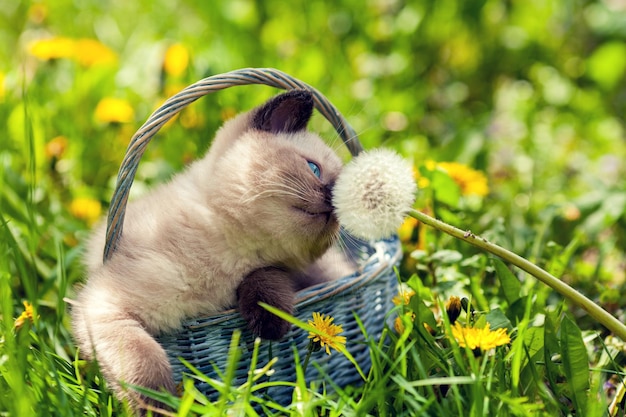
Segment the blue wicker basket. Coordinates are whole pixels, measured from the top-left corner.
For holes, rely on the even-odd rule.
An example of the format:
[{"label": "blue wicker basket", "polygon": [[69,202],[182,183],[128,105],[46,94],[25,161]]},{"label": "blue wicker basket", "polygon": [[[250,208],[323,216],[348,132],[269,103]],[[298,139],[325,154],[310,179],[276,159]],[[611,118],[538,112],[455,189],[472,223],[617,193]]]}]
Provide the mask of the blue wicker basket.
[{"label": "blue wicker basket", "polygon": [[[333,316],[336,324],[342,325],[347,341],[346,347],[364,372],[368,371],[371,365],[368,345],[355,317],[361,320],[368,336],[375,339],[380,336],[388,313],[392,306],[391,300],[398,290],[394,267],[401,259],[401,249],[397,238],[373,242],[364,242],[347,235],[343,240],[354,259],[360,260],[359,272],[332,282],[311,287],[298,292],[295,316],[304,321],[311,320],[313,311]],[[132,138],[120,168],[108,215],[104,262],[111,257],[122,232],[126,205],[131,185],[141,157],[148,143],[164,124],[187,105],[207,94],[236,85],[262,84],[285,89],[307,89],[313,94],[315,106],[333,125],[352,154],[357,155],[362,149],[355,132],[331,103],[314,88],[275,69],[255,69],[249,68],[209,77],[195,83],[169,99],[153,113]],[[233,309],[214,315],[190,319],[174,334],[161,335],[158,339],[168,354],[176,380],[180,381],[184,373],[190,374],[189,369],[181,362],[180,357],[211,378],[216,378],[226,368],[233,332],[242,330],[239,346],[242,353],[233,382],[236,386],[248,381],[254,337],[237,311]],[[272,381],[295,381],[294,346],[302,360],[306,355],[309,341],[307,333],[295,327],[280,342],[263,341],[259,349],[258,366],[262,366],[275,357],[280,358],[273,366]],[[329,355],[320,350],[310,360],[318,366],[308,366],[305,377],[308,381],[321,379],[320,371],[340,387],[363,381],[351,362],[339,353]],[[273,386],[265,393],[279,403],[288,404],[293,394],[284,386]],[[207,383],[197,382],[197,388],[211,397],[213,389]]]}]

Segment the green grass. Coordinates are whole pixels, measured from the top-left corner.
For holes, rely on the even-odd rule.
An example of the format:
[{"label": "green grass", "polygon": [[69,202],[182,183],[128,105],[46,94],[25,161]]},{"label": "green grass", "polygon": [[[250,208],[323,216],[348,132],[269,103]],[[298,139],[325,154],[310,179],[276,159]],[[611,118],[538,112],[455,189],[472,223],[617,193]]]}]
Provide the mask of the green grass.
[{"label": "green grass", "polygon": [[[602,1],[572,2],[437,1],[427,2],[294,1],[286,8],[279,0],[220,2],[112,2],[62,0],[53,2],[15,1],[0,5],[0,193],[0,416],[123,416],[131,413],[108,392],[96,365],[79,359],[71,337],[67,302],[84,278],[79,261],[82,245],[97,212],[72,209],[74,201],[85,197],[106,209],[128,140],[155,107],[174,91],[205,76],[243,67],[276,67],[318,88],[344,113],[366,147],[391,146],[412,161],[424,179],[416,208],[516,253],[580,291],[624,324],[626,300],[626,173],[624,43],[623,6]],[[252,373],[247,384],[232,387],[227,366],[219,380],[206,380],[221,396],[211,402],[187,380],[180,398],[162,397],[183,415],[233,415],[514,416],[624,416],[624,401],[612,403],[613,389],[625,381],[625,341],[615,337],[598,320],[533,276],[498,262],[491,254],[423,224],[412,224],[401,231],[405,254],[398,277],[416,292],[408,304],[389,312],[391,322],[400,315],[405,331],[387,328],[382,335],[367,335],[373,365],[361,386],[339,387],[327,379],[306,384],[299,369],[295,382],[269,382],[295,388],[300,400],[281,406],[262,395],[267,383]],[[204,152],[215,130],[229,114],[251,108],[276,91],[261,85],[234,88],[208,96],[189,107],[153,141],[139,166],[133,194],[162,181]],[[96,39],[116,53],[116,62],[87,66],[76,56],[46,61],[29,54],[29,42],[45,35]],[[512,343],[477,354],[454,341],[445,304],[451,295],[466,298],[475,311],[462,311],[458,321],[507,329]],[[431,169],[428,160],[460,162],[486,174],[490,192],[486,196],[466,195],[450,175]],[[97,121],[94,109],[103,97],[123,98],[134,110],[128,122]],[[179,42],[189,51],[189,65],[178,75],[162,70],[165,49]],[[337,144],[332,128],[318,115],[311,126]],[[23,301],[33,304],[33,318],[17,329],[14,322],[24,311]],[[240,353],[233,349],[228,365],[233,368]],[[268,373],[273,364],[256,363]]]}]

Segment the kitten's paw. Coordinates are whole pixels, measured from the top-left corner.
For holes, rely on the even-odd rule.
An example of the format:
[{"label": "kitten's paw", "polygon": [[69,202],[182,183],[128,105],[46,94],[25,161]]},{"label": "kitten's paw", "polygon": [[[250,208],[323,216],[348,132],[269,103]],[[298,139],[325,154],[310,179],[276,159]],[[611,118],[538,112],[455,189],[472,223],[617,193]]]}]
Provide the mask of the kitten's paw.
[{"label": "kitten's paw", "polygon": [[[272,340],[278,340],[285,336],[290,329],[291,325],[290,323],[261,308],[252,319],[248,321],[248,325],[252,332],[263,339]],[[285,310],[283,307],[281,310]]]},{"label": "kitten's paw", "polygon": [[295,294],[290,273],[282,269],[273,267],[266,267],[254,271],[246,276],[238,288],[237,293],[240,313],[247,322],[250,329],[253,333],[264,339],[277,340],[283,337],[289,331],[291,324],[266,310],[257,303],[261,302],[266,303],[290,314],[293,314]]}]

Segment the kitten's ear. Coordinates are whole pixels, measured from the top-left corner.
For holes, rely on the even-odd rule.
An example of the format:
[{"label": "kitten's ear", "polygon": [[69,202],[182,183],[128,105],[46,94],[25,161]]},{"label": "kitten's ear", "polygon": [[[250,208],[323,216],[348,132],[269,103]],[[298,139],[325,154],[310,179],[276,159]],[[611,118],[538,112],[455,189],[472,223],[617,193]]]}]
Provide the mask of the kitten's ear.
[{"label": "kitten's ear", "polygon": [[293,90],[277,96],[273,98],[256,110],[252,120],[252,127],[259,130],[275,133],[283,132],[287,133],[300,131],[305,128],[312,114],[313,108],[313,99],[310,92],[305,90]]}]

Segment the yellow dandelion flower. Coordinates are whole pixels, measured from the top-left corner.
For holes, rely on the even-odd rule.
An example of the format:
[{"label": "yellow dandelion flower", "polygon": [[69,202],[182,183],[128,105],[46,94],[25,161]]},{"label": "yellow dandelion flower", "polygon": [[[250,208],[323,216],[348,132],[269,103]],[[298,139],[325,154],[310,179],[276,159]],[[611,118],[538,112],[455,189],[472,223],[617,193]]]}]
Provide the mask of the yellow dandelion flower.
[{"label": "yellow dandelion flower", "polygon": [[404,320],[407,320],[414,321],[415,317],[415,313],[411,312],[405,312],[404,315],[404,319],[400,316],[396,317],[395,321],[394,322],[394,327],[395,331],[399,334],[401,334],[404,332],[405,328],[404,324]]},{"label": "yellow dandelion flower", "polygon": [[85,221],[90,225],[99,219],[101,212],[101,206],[100,202],[91,198],[81,197],[73,200],[70,205],[69,209],[71,214],[77,218]]},{"label": "yellow dandelion flower", "polygon": [[27,321],[33,322],[33,309],[32,304],[27,301],[23,301],[24,309],[20,316],[16,319],[14,324],[14,328],[18,329],[22,327]]},{"label": "yellow dandelion flower", "polygon": [[445,307],[448,317],[450,324],[454,324],[461,313],[462,305],[460,298],[456,296],[451,296],[447,303]]},{"label": "yellow dandelion flower", "polygon": [[403,283],[400,287],[397,295],[392,298],[392,302],[396,305],[408,305],[412,296],[415,295],[415,291]]},{"label": "yellow dandelion flower", "polygon": [[75,41],[72,39],[64,37],[54,37],[52,38],[35,40],[29,44],[28,49],[29,53],[39,59],[44,60],[48,60],[64,58],[71,58],[74,56],[75,48]]},{"label": "yellow dandelion flower", "polygon": [[109,123],[113,122],[122,123],[126,123],[131,122],[134,118],[134,111],[128,101],[121,99],[108,97],[102,99],[98,104],[95,111],[95,117],[97,121],[104,123]]},{"label": "yellow dandelion flower", "polygon": [[458,322],[451,328],[453,336],[461,347],[467,347],[473,350],[481,349],[479,350],[484,351],[493,349],[498,346],[504,345],[510,343],[511,340],[505,328],[500,328],[491,332],[489,323],[483,328],[464,327]]},{"label": "yellow dandelion flower", "polygon": [[117,63],[117,54],[111,49],[109,47],[94,39],[90,39],[86,38],[75,41],[75,46],[73,58],[80,64],[86,67],[96,66],[97,65],[107,65]]},{"label": "yellow dandelion flower", "polygon": [[181,76],[188,67],[189,59],[189,53],[186,47],[179,43],[169,46],[165,53],[163,68],[168,75],[175,77]]},{"label": "yellow dandelion flower", "polygon": [[337,335],[343,331],[342,326],[338,325],[332,323],[334,319],[333,317],[314,312],[312,321],[308,320],[308,324],[312,326],[316,329],[316,332],[309,332],[308,338],[314,342],[319,343],[321,347],[325,347],[326,353],[330,355],[330,347],[338,351],[339,351],[341,347],[345,346],[346,341],[346,337]]},{"label": "yellow dandelion flower", "polygon": [[47,159],[53,159],[51,158],[59,159],[62,157],[66,150],[68,143],[68,139],[64,136],[56,136],[48,142],[45,146],[45,155]]},{"label": "yellow dandelion flower", "polygon": [[463,164],[452,162],[441,162],[437,164],[437,168],[441,169],[447,173],[459,186],[463,195],[476,195],[482,197],[486,196],[489,192],[486,176],[481,172],[473,169]]}]

